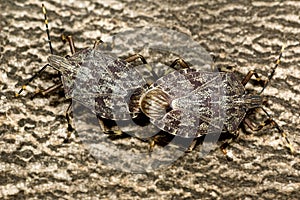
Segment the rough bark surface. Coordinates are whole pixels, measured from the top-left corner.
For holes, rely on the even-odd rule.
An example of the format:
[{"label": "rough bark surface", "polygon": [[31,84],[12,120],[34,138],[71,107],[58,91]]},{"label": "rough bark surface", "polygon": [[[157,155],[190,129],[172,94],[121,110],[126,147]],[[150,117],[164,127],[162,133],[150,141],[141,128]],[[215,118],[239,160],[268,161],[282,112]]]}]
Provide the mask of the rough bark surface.
[{"label": "rough bark surface", "polygon": [[31,0],[15,1],[1,1],[0,28],[0,58],[1,62],[0,71],[0,195],[0,199],[138,199],[142,198],[153,199],[300,199],[300,169],[299,144],[300,118],[299,114],[300,90],[300,48],[299,44],[300,32],[300,1],[231,1],[227,0],[209,1],[124,1],[54,1],[44,2],[47,8],[51,34],[53,38],[54,53],[60,55],[68,54],[68,47],[60,41],[61,29],[75,37],[76,47],[90,47],[95,39],[118,32],[128,27],[143,26],[162,26],[178,30],[189,34],[207,50],[216,56],[216,65],[233,68],[241,79],[250,70],[254,69],[265,78],[274,64],[282,45],[286,43],[286,49],[281,63],[277,70],[274,78],[264,93],[268,98],[267,110],[286,132],[295,149],[295,155],[290,155],[285,142],[274,128],[267,127],[253,134],[241,134],[229,147],[235,158],[230,162],[217,150],[202,158],[197,151],[186,154],[170,166],[147,174],[135,174],[118,171],[94,160],[82,144],[79,138],[73,137],[69,143],[62,143],[67,133],[67,122],[64,115],[68,104],[64,99],[62,90],[45,97],[38,97],[31,100],[29,94],[37,88],[46,88],[59,81],[59,77],[54,69],[47,69],[19,98],[14,97],[22,83],[45,64],[49,54],[40,2]]}]

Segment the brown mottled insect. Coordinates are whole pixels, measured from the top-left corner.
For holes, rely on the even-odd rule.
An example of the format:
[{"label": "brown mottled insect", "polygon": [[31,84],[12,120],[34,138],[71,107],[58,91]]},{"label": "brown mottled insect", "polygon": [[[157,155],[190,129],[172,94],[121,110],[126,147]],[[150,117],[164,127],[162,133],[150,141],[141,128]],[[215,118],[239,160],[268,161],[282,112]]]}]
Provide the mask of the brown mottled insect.
[{"label": "brown mottled insect", "polygon": [[[144,76],[133,66],[131,66],[129,62],[139,58],[143,61],[144,65],[147,64],[146,60],[140,55],[135,55],[124,60],[103,52],[101,48],[101,44],[95,46],[92,48],[87,48],[72,55],[66,58],[54,55],[49,56],[48,61],[50,65],[62,73],[62,80],[66,97],[78,102],[85,106],[95,113],[99,118],[104,119],[120,121],[127,121],[127,123],[121,122],[127,126],[124,130],[128,129],[129,121],[140,118],[145,121],[149,121],[140,108],[139,102],[141,95],[147,91],[149,86],[159,77],[152,71],[147,71],[152,75],[152,79]],[[183,67],[187,67],[187,65],[182,59],[177,59],[169,66],[172,68],[178,63]],[[144,132],[143,127],[139,127],[136,124],[135,131]],[[152,125],[148,125],[147,128],[158,130]],[[137,124],[145,123],[138,119]],[[105,131],[106,127],[101,126]]]},{"label": "brown mottled insect", "polygon": [[[280,127],[268,114],[262,107],[263,99],[260,95],[267,85],[259,79],[258,75],[251,70],[241,83],[232,73],[218,72],[206,72],[193,68],[189,68],[185,63],[181,65],[187,69],[181,69],[165,75],[149,86],[142,76],[132,67],[127,62],[105,54],[96,48],[88,48],[67,58],[56,56],[50,56],[48,60],[51,66],[60,70],[64,76],[71,77],[68,82],[64,81],[66,96],[78,101],[92,110],[100,117],[113,120],[129,120],[136,117],[141,114],[145,114],[149,118],[151,123],[160,129],[171,134],[185,138],[196,138],[208,134],[212,134],[216,132],[228,132],[235,136],[242,121],[252,130],[259,130],[267,124],[273,124],[281,134],[284,134]],[[257,127],[246,117],[250,110],[258,107],[262,109],[269,118],[261,125]],[[248,94],[244,87],[253,75],[258,79],[263,87],[262,91],[258,94]],[[279,63],[282,56],[282,51],[275,67],[269,77],[268,82],[272,77]]]},{"label": "brown mottled insect", "polygon": [[[158,79],[158,76],[152,72],[153,78],[150,82],[143,77],[140,72],[128,63],[140,58],[144,64],[148,64],[142,55],[135,55],[127,59],[123,60],[109,54],[104,53],[101,48],[102,46],[99,42],[95,44],[93,48],[87,48],[75,53],[75,48],[71,38],[67,38],[70,44],[73,55],[68,57],[63,57],[52,55],[48,58],[49,64],[45,65],[42,69],[25,84],[26,85],[30,82],[48,66],[51,66],[62,73],[62,81],[64,88],[66,97],[79,102],[90,109],[100,118],[111,120],[129,120],[137,118],[143,115],[152,123],[150,127],[154,129],[156,127],[171,134],[185,138],[195,138],[216,132],[229,132],[236,136],[240,123],[244,122],[247,126],[253,130],[258,130],[267,124],[273,124],[286,139],[289,145],[290,144],[282,130],[278,125],[261,106],[263,101],[260,95],[266,87],[268,82],[273,76],[282,56],[282,50],[273,70],[262,90],[259,94],[248,94],[244,87],[253,75],[258,79],[258,75],[251,70],[241,82],[236,79],[233,73],[227,73],[221,72],[217,73],[200,71],[199,69],[191,68],[181,59],[177,59],[171,64],[171,68],[178,64],[184,68],[166,75]],[[247,113],[252,109],[257,107],[261,108],[269,118],[263,124],[256,127],[253,124],[247,117]],[[47,27],[46,9],[43,5],[43,10],[45,17],[45,23]],[[48,27],[47,31],[51,52],[52,52]],[[23,91],[23,87],[19,94]]]},{"label": "brown mottled insect", "polygon": [[[102,123],[102,119],[113,120],[129,120],[139,118],[147,121],[147,119],[140,110],[136,101],[158,77],[151,69],[147,71],[147,65],[145,68],[149,75],[145,76],[145,74],[134,67],[128,63],[140,59],[146,65],[146,61],[144,57],[138,54],[130,57],[124,60],[118,58],[104,51],[105,44],[98,40],[92,48],[86,48],[79,51],[75,52],[75,46],[72,37],[64,37],[63,40],[68,41],[73,55],[65,57],[58,56],[53,54],[46,13],[46,9],[43,4],[42,8],[45,18],[45,23],[51,54],[48,58],[48,63],[36,74],[27,81],[17,95],[21,93],[29,83],[42,73],[48,66],[52,67],[61,73],[62,83],[51,87],[44,91],[39,92],[45,94],[50,92],[63,85],[66,98],[79,102],[94,112],[97,116],[104,131],[108,130],[105,123]],[[188,66],[182,59],[177,59],[169,66],[172,68],[178,63],[183,66]],[[71,107],[71,103],[67,111],[67,117],[69,130],[73,130],[70,124],[69,112]],[[141,127],[135,126],[134,128],[126,126],[126,130],[131,129],[135,131],[142,131]],[[157,133],[157,128],[150,124],[146,129],[154,129]]]},{"label": "brown mottled insect", "polygon": [[[294,151],[284,132],[263,108],[263,97],[260,95],[264,90],[273,76],[282,56],[283,48],[281,49],[280,55],[266,82],[262,81],[254,71],[250,71],[242,81],[238,80],[233,73],[229,73],[221,72],[217,73],[213,72],[206,72],[188,68],[175,71],[162,77],[149,87],[149,89],[141,96],[140,103],[141,110],[150,118],[151,123],[163,130],[171,134],[186,138],[196,138],[208,134],[212,134],[219,131],[231,133],[233,135],[237,135],[239,126],[243,121],[252,131],[257,131],[269,124],[273,124],[286,140],[291,151]],[[248,114],[252,109],[260,108],[269,118],[257,126],[253,124],[249,118]],[[258,94],[250,94],[245,90],[245,86],[254,74],[257,81],[259,81],[263,88]],[[223,150],[224,148],[228,143],[224,143]]]}]

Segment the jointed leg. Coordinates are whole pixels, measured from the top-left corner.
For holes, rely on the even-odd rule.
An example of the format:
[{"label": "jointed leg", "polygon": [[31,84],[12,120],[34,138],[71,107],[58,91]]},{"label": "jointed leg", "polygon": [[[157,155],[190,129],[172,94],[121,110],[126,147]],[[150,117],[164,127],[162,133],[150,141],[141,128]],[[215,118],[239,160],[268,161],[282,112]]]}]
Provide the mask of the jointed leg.
[{"label": "jointed leg", "polygon": [[64,43],[67,42],[69,43],[71,53],[73,54],[77,51],[76,50],[75,46],[74,41],[71,35],[67,36],[63,35],[61,35],[61,38]]},{"label": "jointed leg", "polygon": [[196,146],[197,142],[197,141],[196,137],[191,143],[185,152],[188,153],[193,151]]},{"label": "jointed leg", "polygon": [[134,54],[136,55],[131,56],[124,60],[127,62],[132,62],[138,59],[139,59],[144,63],[142,64],[147,64],[147,62],[145,58],[143,56],[139,54]]},{"label": "jointed leg", "polygon": [[124,60],[129,63],[134,61],[138,59],[140,59],[148,70],[150,71],[155,81],[156,80],[159,78],[157,74],[153,71],[152,67],[148,65],[146,60],[143,56],[139,54],[134,54],[136,55],[131,56]]},{"label": "jointed leg", "polygon": [[273,69],[272,67],[272,71],[271,73],[268,77],[267,80],[262,80],[255,71],[252,70],[248,72],[248,73],[242,81],[242,84],[245,86],[249,81],[253,75],[257,78],[256,79],[260,84],[263,88],[262,89],[258,94],[261,94],[267,86],[270,81],[273,77],[275,73],[276,68],[277,68],[281,61],[282,55],[284,50],[284,46],[283,46],[280,52],[278,59],[277,58],[276,63],[274,67]]},{"label": "jointed leg", "polygon": [[174,61],[173,62],[169,67],[174,68],[172,69],[179,70],[174,67],[178,64],[179,64],[181,68],[178,69],[189,68],[189,66],[183,59],[179,58]]},{"label": "jointed leg", "polygon": [[258,125],[253,124],[247,117],[246,119],[245,117],[244,122],[252,131],[258,131],[265,127],[265,126],[269,125],[273,123],[273,119],[269,118],[267,119],[263,122]]},{"label": "jointed leg", "polygon": [[70,117],[72,110],[71,111],[72,103],[71,101],[66,111],[66,117],[68,125],[68,129],[67,138],[65,138],[64,143],[68,142],[70,138],[73,131],[74,131],[74,127],[73,129],[71,122],[71,117]]},{"label": "jointed leg", "polygon": [[256,81],[258,81],[262,87],[266,87],[265,86],[266,81],[262,80],[254,70],[249,71],[248,73],[242,81],[243,86],[245,86],[249,81],[253,75],[256,77]]},{"label": "jointed leg", "polygon": [[44,90],[40,90],[38,89],[35,93],[32,98],[33,98],[38,95],[39,95],[39,94],[43,96],[47,95],[47,94],[52,92],[56,90],[62,86],[64,85],[61,83],[60,84],[56,84]]},{"label": "jointed leg", "polygon": [[40,76],[41,73],[49,66],[51,65],[47,64],[34,75],[22,86],[21,90],[17,93],[16,92],[16,96],[19,96],[23,90],[25,90],[27,85],[29,85],[29,83],[30,83],[36,78],[39,76]]},{"label": "jointed leg", "polygon": [[271,125],[277,129],[278,131],[286,141],[287,143],[288,148],[289,148],[291,153],[295,152],[293,147],[288,139],[286,134],[277,123],[278,122],[275,122],[267,112],[266,110],[261,107],[260,107],[263,111],[268,117],[265,121],[258,125],[255,125],[247,118],[244,119],[244,123],[253,131],[258,131],[262,129],[264,127],[268,125]]},{"label": "jointed leg", "polygon": [[226,156],[227,160],[231,161],[233,160],[232,156],[231,158],[229,154],[228,156],[228,153],[226,149],[230,144],[232,141],[236,139],[239,135],[239,131],[238,130],[236,131],[233,133],[232,132],[232,137],[221,145],[220,148],[220,149],[225,156]]},{"label": "jointed leg", "polygon": [[101,40],[96,40],[94,43],[93,49],[94,49],[98,46],[104,42]]}]

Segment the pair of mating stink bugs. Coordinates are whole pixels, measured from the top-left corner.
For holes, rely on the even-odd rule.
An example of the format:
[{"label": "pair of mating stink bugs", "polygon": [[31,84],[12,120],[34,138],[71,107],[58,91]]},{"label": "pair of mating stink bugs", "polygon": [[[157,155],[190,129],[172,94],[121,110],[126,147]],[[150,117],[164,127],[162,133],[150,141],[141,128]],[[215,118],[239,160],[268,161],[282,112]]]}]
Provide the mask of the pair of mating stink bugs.
[{"label": "pair of mating stink bugs", "polygon": [[[64,40],[68,41],[73,55],[66,58],[54,55],[49,56],[48,60],[49,64],[45,65],[40,71],[26,82],[18,94],[22,92],[28,84],[38,76],[49,66],[54,68],[62,73],[62,83],[54,86],[43,92],[49,92],[63,85],[66,97],[74,99],[90,109],[98,116],[104,130],[106,129],[102,120],[115,120],[146,119],[150,121],[152,125],[169,134],[179,136],[183,138],[196,138],[208,134],[212,134],[216,131],[225,132],[237,136],[240,124],[244,122],[252,131],[257,131],[267,125],[273,125],[282,135],[288,144],[289,148],[293,151],[289,141],[281,128],[262,107],[263,99],[260,95],[264,90],[273,76],[282,56],[283,48],[267,80],[263,81],[254,71],[250,71],[241,82],[237,80],[233,73],[217,72],[219,73],[201,71],[195,68],[191,68],[183,59],[177,59],[169,66],[175,69],[175,65],[179,64],[180,68],[159,78],[152,70],[154,81],[148,82],[128,63],[140,58],[143,63],[147,64],[145,58],[138,54],[122,60],[102,52],[100,48],[102,41],[96,42],[93,48],[87,48],[75,53],[75,47],[71,37],[65,37]],[[254,125],[248,117],[248,112],[259,107],[269,118],[259,125]],[[262,86],[262,90],[256,94],[249,94],[244,88],[253,75]],[[53,54],[47,20],[46,9],[42,6],[50,49]],[[229,142],[225,142],[221,147],[224,153]],[[71,127],[68,112],[71,107],[70,103],[67,113],[69,128]],[[77,86],[80,85],[80,91],[76,93]],[[194,141],[188,150],[194,148]]]}]

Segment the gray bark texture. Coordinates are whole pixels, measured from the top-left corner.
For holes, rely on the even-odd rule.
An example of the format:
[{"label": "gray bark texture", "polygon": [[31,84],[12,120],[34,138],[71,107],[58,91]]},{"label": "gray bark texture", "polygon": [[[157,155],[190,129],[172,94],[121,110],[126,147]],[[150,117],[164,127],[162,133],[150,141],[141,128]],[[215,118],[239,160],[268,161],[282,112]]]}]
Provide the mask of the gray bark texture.
[{"label": "gray bark texture", "polygon": [[[131,27],[156,26],[165,27],[183,32],[189,35],[216,58],[215,66],[231,68],[241,80],[249,71],[255,69],[265,80],[278,57],[282,44],[286,46],[282,60],[273,79],[263,93],[268,99],[266,109],[287,134],[295,150],[294,156],[290,154],[285,141],[274,127],[268,126],[257,132],[246,134],[242,131],[237,139],[231,143],[227,150],[233,154],[233,161],[228,161],[218,148],[201,158],[197,150],[185,154],[169,166],[147,173],[138,174],[119,171],[93,158],[77,136],[73,135],[68,143],[62,142],[67,134],[67,124],[65,113],[68,103],[64,98],[62,89],[45,96],[38,96],[30,100],[30,95],[38,88],[46,88],[60,81],[58,74],[54,69],[49,68],[26,89],[18,98],[14,94],[19,91],[23,83],[48,62],[47,58],[50,54],[46,36],[41,3],[33,0],[11,1],[0,0],[0,131],[0,199],[225,199],[300,199],[300,159],[299,155],[300,109],[300,48],[299,44],[300,32],[300,1],[275,1],[271,0],[251,1],[210,0],[197,1],[169,0],[150,1],[116,0],[94,1],[45,1],[53,44],[54,54],[64,56],[70,53],[68,46],[60,41],[60,34],[64,32],[73,36],[77,47],[82,48],[92,46],[95,39],[114,34]],[[126,144],[130,145],[132,138],[119,139]]]}]

